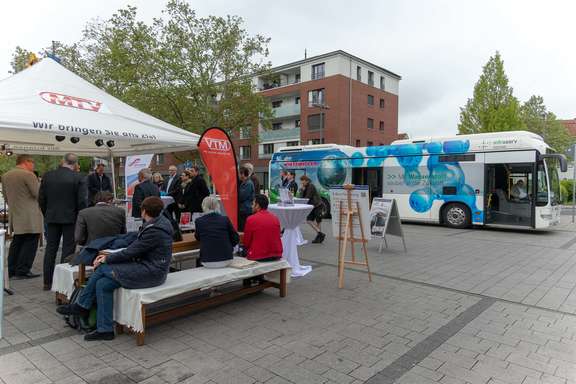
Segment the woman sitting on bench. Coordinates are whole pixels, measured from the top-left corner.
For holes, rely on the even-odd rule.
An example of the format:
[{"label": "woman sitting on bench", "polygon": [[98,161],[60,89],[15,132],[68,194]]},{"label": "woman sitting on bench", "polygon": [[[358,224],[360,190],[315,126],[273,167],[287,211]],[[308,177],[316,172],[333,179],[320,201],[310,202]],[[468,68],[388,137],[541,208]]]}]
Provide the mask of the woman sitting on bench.
[{"label": "woman sitting on bench", "polygon": [[207,268],[223,268],[229,266],[233,259],[233,249],[239,242],[239,236],[228,217],[221,215],[219,202],[215,197],[210,196],[203,198],[202,205],[202,209],[205,215],[195,220],[195,237],[200,243],[200,260],[203,266]]},{"label": "woman sitting on bench", "polygon": [[136,289],[153,287],[161,285],[166,281],[172,254],[172,239],[173,229],[168,219],[161,214],[164,206],[162,200],[155,196],[144,199],[141,206],[142,216],[144,223],[135,241],[123,250],[113,253],[100,253],[95,259],[93,263],[95,271],[90,277],[86,286],[80,295],[77,303],[61,306],[57,308],[58,313],[65,315],[74,315],[87,316],[95,300],[97,301],[97,330],[84,336],[86,341],[99,340],[114,340],[113,301],[113,292],[118,288]]}]

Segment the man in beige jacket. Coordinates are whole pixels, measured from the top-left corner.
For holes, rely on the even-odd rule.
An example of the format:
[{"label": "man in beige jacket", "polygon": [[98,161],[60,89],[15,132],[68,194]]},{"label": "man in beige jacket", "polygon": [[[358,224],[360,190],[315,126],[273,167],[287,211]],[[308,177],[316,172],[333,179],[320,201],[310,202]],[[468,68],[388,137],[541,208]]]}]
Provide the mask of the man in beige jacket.
[{"label": "man in beige jacket", "polygon": [[38,202],[39,182],[34,172],[34,159],[28,155],[18,155],[16,167],[2,175],[2,189],[9,211],[9,222],[13,237],[9,251],[8,262],[9,276],[17,278],[34,278],[40,276],[31,272],[38,245],[39,237],[43,230],[43,223],[42,214]]}]

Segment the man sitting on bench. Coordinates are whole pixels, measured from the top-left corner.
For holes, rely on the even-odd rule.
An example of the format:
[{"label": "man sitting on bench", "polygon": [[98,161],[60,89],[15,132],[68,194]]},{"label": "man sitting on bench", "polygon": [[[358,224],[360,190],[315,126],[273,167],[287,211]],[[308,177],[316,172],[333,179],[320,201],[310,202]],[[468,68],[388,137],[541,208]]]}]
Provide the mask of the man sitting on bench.
[{"label": "man sitting on bench", "polygon": [[268,199],[265,195],[257,194],[254,199],[252,208],[255,213],[247,218],[245,226],[243,244],[246,249],[246,259],[262,262],[279,260],[282,256],[283,249],[281,240],[280,223],[277,217],[272,214],[267,210],[268,206]]},{"label": "man sitting on bench", "polygon": [[77,303],[61,306],[57,308],[58,313],[65,315],[76,315],[87,316],[95,300],[97,301],[97,330],[84,336],[87,341],[98,340],[114,340],[113,301],[114,290],[120,287],[131,289],[148,288],[161,285],[166,281],[172,254],[172,238],[173,230],[169,221],[162,215],[163,203],[159,197],[152,196],[145,199],[141,205],[142,216],[144,223],[136,240],[125,249],[114,253],[100,253],[94,261],[95,272],[91,275],[85,288],[81,294]]}]

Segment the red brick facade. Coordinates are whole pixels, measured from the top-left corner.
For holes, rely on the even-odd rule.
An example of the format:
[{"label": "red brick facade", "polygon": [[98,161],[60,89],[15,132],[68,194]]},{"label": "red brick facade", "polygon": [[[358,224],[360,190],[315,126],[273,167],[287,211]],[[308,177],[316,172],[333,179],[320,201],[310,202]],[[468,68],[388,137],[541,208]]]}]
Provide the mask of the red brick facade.
[{"label": "red brick facade", "polygon": [[[398,96],[341,75],[337,75],[324,78],[272,89],[260,92],[263,96],[271,97],[297,93],[300,97],[301,115],[301,132],[300,143],[305,146],[309,140],[320,139],[320,131],[308,132],[308,116],[321,113],[318,108],[309,107],[308,92],[324,88],[324,103],[330,108],[324,111],[324,128],[322,134],[325,143],[342,144],[356,146],[357,142],[360,146],[388,144],[398,138]],[[258,168],[262,170],[268,166],[269,159],[258,159],[258,144],[248,139],[235,139],[234,144],[238,154],[240,146],[251,145],[251,160],[243,160],[242,163],[250,161]],[[368,128],[368,118],[373,119],[373,129]],[[373,105],[368,104],[368,95],[373,96]],[[380,99],[384,99],[384,107],[380,109]],[[383,122],[383,130],[380,130],[380,122]],[[350,109],[352,118],[350,123]],[[252,134],[256,134],[255,127]]]},{"label": "red brick facade", "polygon": [[560,120],[564,125],[570,134],[570,135],[575,136],[576,136],[576,117],[575,119],[569,120]]}]

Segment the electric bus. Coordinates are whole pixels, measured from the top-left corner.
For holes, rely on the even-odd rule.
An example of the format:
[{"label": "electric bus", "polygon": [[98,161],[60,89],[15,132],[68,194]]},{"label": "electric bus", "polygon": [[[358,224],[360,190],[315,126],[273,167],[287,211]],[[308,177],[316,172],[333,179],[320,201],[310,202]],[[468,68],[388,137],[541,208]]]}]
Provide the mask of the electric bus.
[{"label": "electric bus", "polygon": [[465,228],[473,225],[486,226],[499,226],[538,229],[550,228],[560,222],[560,190],[559,173],[567,168],[565,156],[555,153],[537,134],[521,131],[511,131],[435,138],[430,137],[395,141],[389,145],[360,148],[344,145],[327,144],[286,147],[274,153],[269,165],[270,195],[272,201],[278,201],[282,170],[292,171],[298,183],[301,175],[309,176],[323,199],[326,212],[330,212],[329,190],[331,186],[345,184],[368,185],[371,199],[375,197],[395,198],[402,221],[439,223],[454,228]]}]

